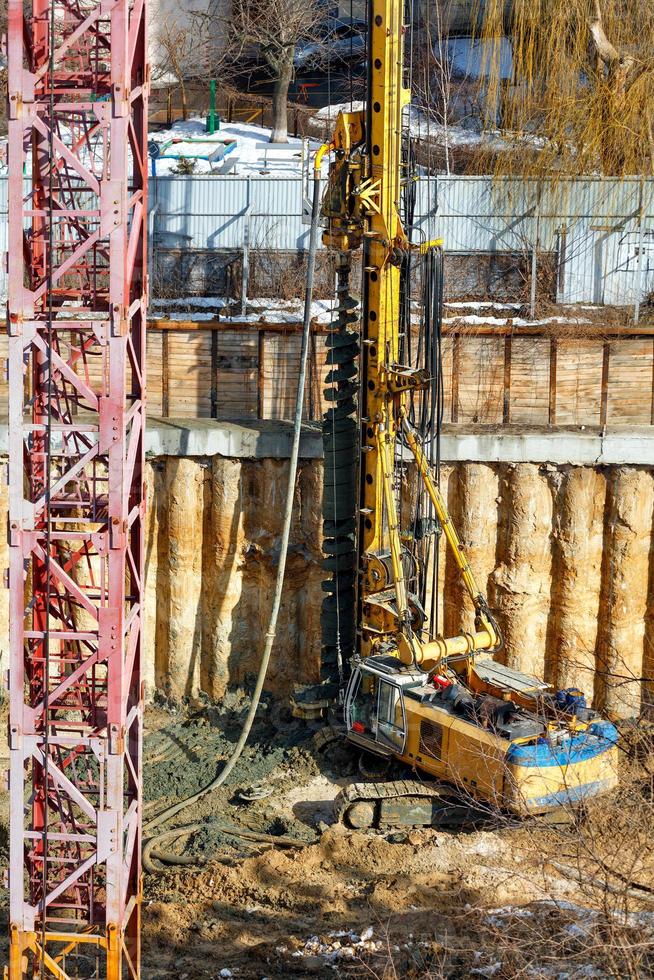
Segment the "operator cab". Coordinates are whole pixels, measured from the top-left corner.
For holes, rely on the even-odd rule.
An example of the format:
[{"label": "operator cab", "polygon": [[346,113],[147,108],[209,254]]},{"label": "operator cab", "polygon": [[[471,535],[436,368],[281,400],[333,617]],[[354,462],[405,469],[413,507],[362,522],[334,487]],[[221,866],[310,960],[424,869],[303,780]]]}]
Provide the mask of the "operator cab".
[{"label": "operator cab", "polygon": [[[408,732],[406,698],[443,713],[446,719],[466,722],[478,728],[483,728],[508,744],[516,739],[538,739],[546,734],[545,720],[525,710],[509,698],[499,698],[489,693],[473,693],[458,678],[440,678],[441,683],[430,681],[425,672],[402,664],[397,658],[387,655],[377,655],[365,659],[355,667],[347,690],[345,712],[348,738],[362,748],[383,756],[404,755]],[[535,691],[542,695],[547,686],[535,679],[484,660],[480,665],[479,676],[490,676],[501,681],[501,689],[509,692],[517,689]]]},{"label": "operator cab", "polygon": [[351,677],[346,694],[345,715],[349,739],[369,751],[386,756],[404,753],[407,735],[407,723],[404,696],[405,689],[421,687],[424,682],[425,674],[405,667],[395,658],[390,656],[372,656],[356,666]]}]

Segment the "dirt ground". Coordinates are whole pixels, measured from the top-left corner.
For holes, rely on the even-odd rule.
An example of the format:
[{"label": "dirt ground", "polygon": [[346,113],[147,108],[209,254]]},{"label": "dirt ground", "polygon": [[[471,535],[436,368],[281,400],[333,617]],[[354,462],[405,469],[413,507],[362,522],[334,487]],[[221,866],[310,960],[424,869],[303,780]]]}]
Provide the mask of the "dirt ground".
[{"label": "dirt ground", "polygon": [[[143,974],[147,980],[229,978],[281,980],[288,977],[470,978],[589,978],[654,976],[654,868],[651,790],[647,767],[625,760],[625,784],[614,797],[589,810],[581,821],[561,828],[535,823],[518,825],[499,820],[488,830],[460,833],[413,829],[357,832],[332,824],[332,801],[342,785],[356,776],[357,758],[341,746],[317,753],[312,730],[270,700],[261,707],[251,741],[228,783],[167,824],[204,823],[202,831],[179,842],[175,850],[199,863],[182,867],[163,867],[160,874],[145,876]],[[249,704],[242,691],[235,691],[219,706],[197,703],[183,710],[164,705],[148,710],[145,746],[145,820],[209,782],[233,747]],[[248,841],[225,831],[232,828],[294,838],[299,847],[282,847]],[[6,867],[6,828],[0,832],[1,863]],[[240,793],[261,798],[245,803]],[[2,904],[3,934],[8,909]],[[7,955],[4,934],[0,955]]]}]

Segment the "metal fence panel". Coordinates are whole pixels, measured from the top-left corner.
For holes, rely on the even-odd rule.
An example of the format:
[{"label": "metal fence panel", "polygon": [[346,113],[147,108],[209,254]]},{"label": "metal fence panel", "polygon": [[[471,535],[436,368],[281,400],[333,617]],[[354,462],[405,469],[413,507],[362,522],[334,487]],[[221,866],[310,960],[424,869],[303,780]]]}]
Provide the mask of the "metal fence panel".
[{"label": "metal fence panel", "polygon": [[[654,290],[654,179],[562,178],[547,182],[516,178],[444,176],[421,177],[416,188],[415,242],[442,237],[447,251],[464,254],[484,252],[529,251],[533,248],[560,253],[561,267],[560,302],[630,303]],[[151,225],[155,250],[241,250],[246,240],[253,249],[305,250],[308,246],[309,227],[303,222],[303,183],[300,176],[251,175],[197,176],[152,177],[150,188]],[[7,178],[0,178],[0,251],[7,249]],[[5,293],[6,281],[3,265],[0,269],[0,290]]]},{"label": "metal fence panel", "polygon": [[561,278],[558,300],[564,303],[581,303],[586,302],[609,305],[631,305],[654,292],[654,219],[645,216],[641,223],[637,219],[623,220],[618,223],[580,223],[570,228],[562,239]]},{"label": "metal fence panel", "polygon": [[416,212],[416,223],[421,233],[420,237],[433,237],[442,238],[448,251],[467,252],[521,251],[533,236],[534,203],[528,182],[498,183],[488,178],[437,177],[419,181]]},{"label": "metal fence panel", "polygon": [[242,247],[247,232],[251,247],[294,250],[308,247],[308,229],[302,222],[302,182],[299,178],[255,177],[239,177],[229,175],[222,177],[168,177],[151,179],[151,207],[156,208],[154,227],[157,241],[165,248],[237,249]]},{"label": "metal fence panel", "polygon": [[560,272],[558,301],[562,303],[601,303],[603,290],[603,255],[602,246],[597,233],[588,229],[587,225],[579,224],[566,229],[562,234],[561,242]]},{"label": "metal fence panel", "polygon": [[638,221],[631,221],[619,232],[608,234],[604,240],[605,259],[604,274],[604,287],[602,295],[602,302],[607,305],[629,305],[649,294],[654,290],[654,228],[640,227]]}]

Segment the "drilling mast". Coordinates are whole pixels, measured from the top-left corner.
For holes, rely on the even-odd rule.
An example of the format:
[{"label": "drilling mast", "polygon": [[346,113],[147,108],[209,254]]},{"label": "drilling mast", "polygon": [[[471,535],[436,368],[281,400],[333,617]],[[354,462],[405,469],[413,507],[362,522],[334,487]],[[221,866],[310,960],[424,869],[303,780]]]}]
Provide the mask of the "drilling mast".
[{"label": "drilling mast", "polygon": [[[402,342],[402,330],[411,331],[410,321],[402,324],[401,268],[413,251],[427,257],[440,249],[440,242],[425,242],[416,248],[409,240],[399,212],[405,183],[413,178],[402,159],[410,92],[405,85],[403,0],[370,0],[368,15],[368,96],[365,110],[339,114],[331,146],[334,156],[323,211],[327,224],[323,242],[337,254],[339,316],[327,338],[328,364],[333,366],[326,399],[337,406],[324,416],[326,568],[334,574],[324,589],[331,592],[323,607],[323,683],[336,682],[332,665],[335,646],[343,688],[346,657],[366,657],[382,649],[392,650],[406,664],[432,664],[444,656],[495,650],[500,637],[458,540],[423,445],[427,441],[412,426],[413,398],[428,397],[440,367],[402,363],[410,346]],[[476,632],[446,639],[440,636],[419,602],[416,585],[427,570],[416,561],[416,541],[403,542],[398,509],[397,460],[399,438],[405,451],[413,456],[437,528],[444,533],[476,612]],[[363,306],[359,323],[348,282],[353,251],[363,248]],[[355,440],[342,432],[347,420],[357,418],[354,396],[358,392],[358,423]],[[354,355],[359,353],[359,384],[354,383]]]},{"label": "drilling mast", "polygon": [[138,978],[140,974],[140,844],[143,699],[141,664],[144,581],[144,462],[147,179],[147,0],[8,0],[9,183],[8,328],[9,337],[10,753],[10,950],[7,978],[57,977]]}]

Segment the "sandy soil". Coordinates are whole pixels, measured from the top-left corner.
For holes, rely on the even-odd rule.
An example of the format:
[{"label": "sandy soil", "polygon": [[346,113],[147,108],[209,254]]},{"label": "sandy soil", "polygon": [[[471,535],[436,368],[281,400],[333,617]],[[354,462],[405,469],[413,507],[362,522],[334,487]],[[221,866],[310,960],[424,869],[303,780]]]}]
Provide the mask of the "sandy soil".
[{"label": "sandy soil", "polygon": [[[489,830],[455,834],[423,829],[362,833],[331,824],[331,803],[339,789],[356,771],[356,758],[341,748],[316,756],[308,729],[268,702],[245,756],[225,788],[217,791],[177,819],[179,824],[202,819],[206,828],[177,849],[201,862],[192,867],[168,868],[145,879],[143,975],[147,980],[229,978],[282,980],[287,977],[467,978],[468,977],[587,979],[654,976],[654,897],[646,891],[653,879],[651,804],[629,785],[631,808],[620,797],[587,814],[581,824],[561,829],[535,824],[513,826],[500,821]],[[178,799],[207,782],[232,746],[248,702],[241,692],[234,692],[220,708],[198,704],[188,712],[161,708],[149,710],[145,769],[146,817],[160,811],[163,800]],[[302,846],[286,848],[249,842],[224,832],[226,826],[295,837]],[[598,868],[619,852],[619,866],[640,891],[631,900],[613,874],[598,877]],[[243,803],[238,790],[258,785],[262,799]],[[6,864],[6,841],[3,827],[0,846]]]}]

